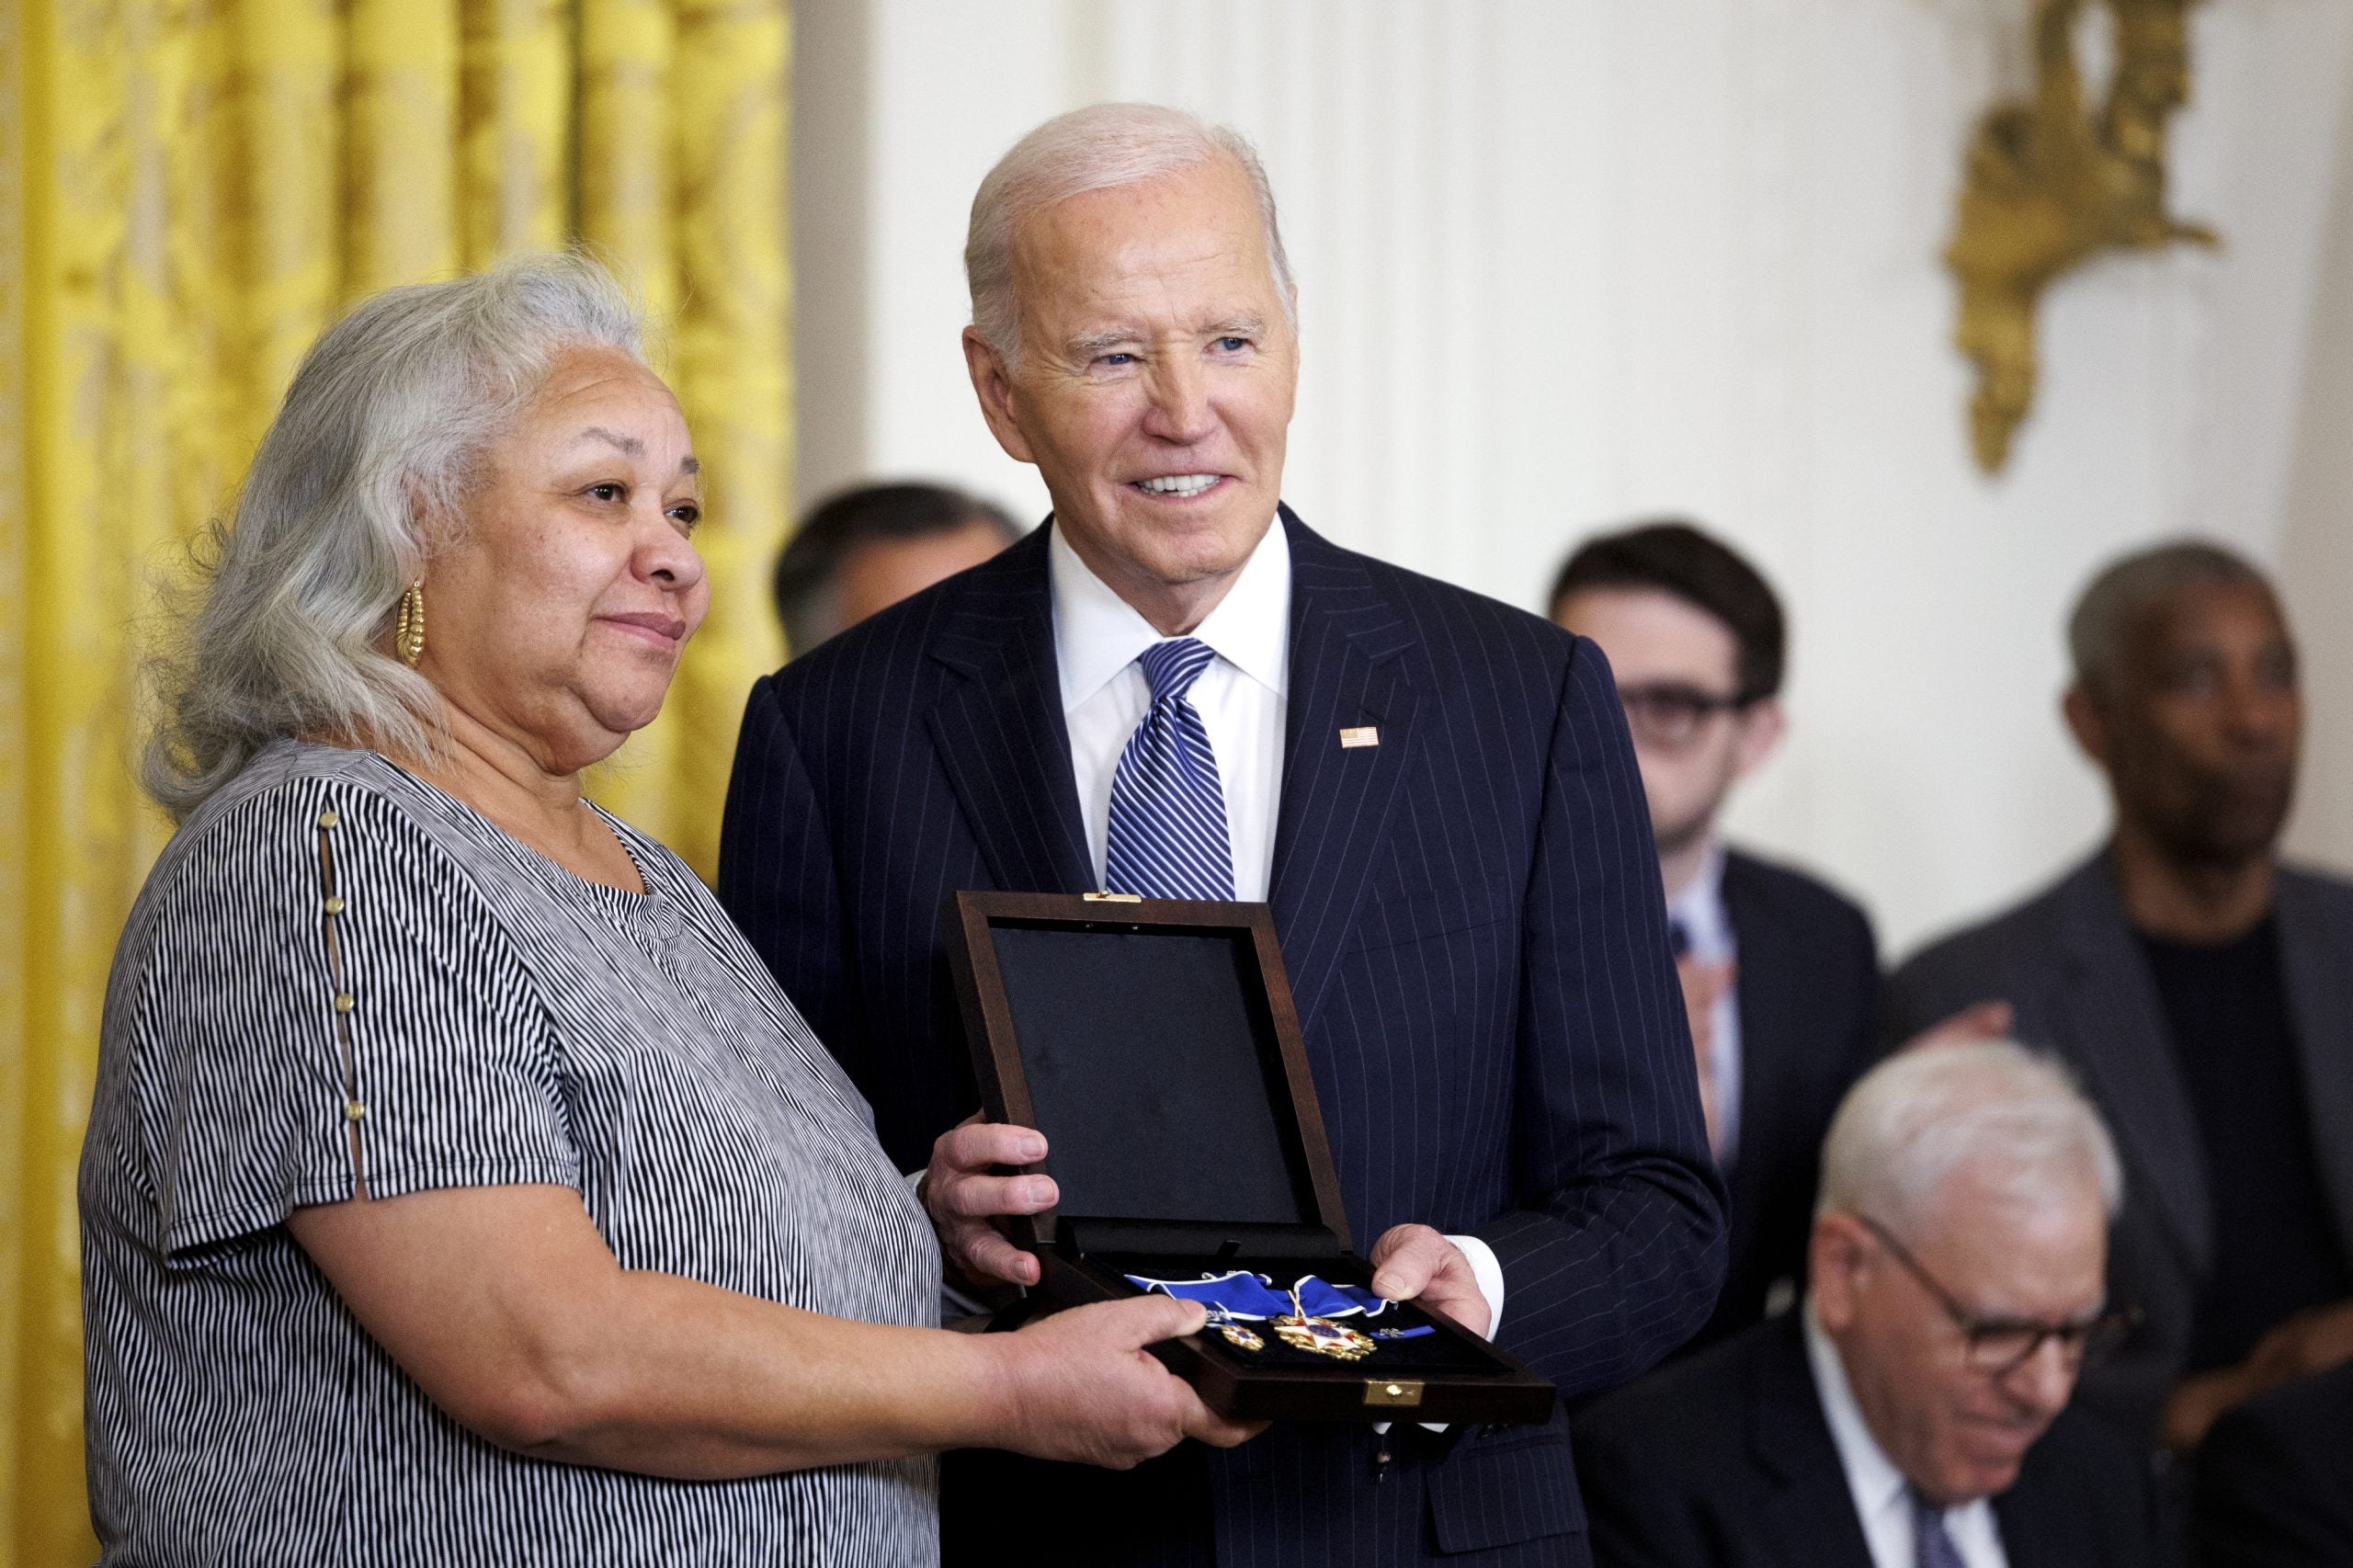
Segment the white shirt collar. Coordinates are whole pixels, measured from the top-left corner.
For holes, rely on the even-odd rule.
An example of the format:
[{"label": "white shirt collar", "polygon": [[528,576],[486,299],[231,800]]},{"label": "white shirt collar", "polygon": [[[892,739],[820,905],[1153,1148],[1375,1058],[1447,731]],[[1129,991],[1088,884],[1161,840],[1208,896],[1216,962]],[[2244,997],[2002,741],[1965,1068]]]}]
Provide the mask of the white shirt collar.
[{"label": "white shirt collar", "polygon": [[1891,1506],[1904,1503],[1908,1483],[1871,1435],[1850,1386],[1838,1348],[1817,1322],[1810,1296],[1801,1309],[1807,1353],[1817,1392],[1860,1517],[1868,1522]]},{"label": "white shirt collar", "polygon": [[[1058,527],[1050,529],[1050,575],[1059,679],[1064,712],[1076,709],[1163,636],[1085,564]],[[1220,657],[1279,698],[1287,694],[1291,565],[1286,529],[1279,517],[1272,522],[1221,601],[1189,635],[1208,644]]]}]

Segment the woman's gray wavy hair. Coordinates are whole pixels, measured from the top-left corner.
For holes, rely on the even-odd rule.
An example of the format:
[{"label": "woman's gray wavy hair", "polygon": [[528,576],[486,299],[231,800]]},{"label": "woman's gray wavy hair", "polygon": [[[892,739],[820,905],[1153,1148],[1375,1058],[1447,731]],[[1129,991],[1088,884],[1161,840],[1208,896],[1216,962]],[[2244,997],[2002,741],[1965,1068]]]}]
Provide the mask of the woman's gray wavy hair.
[{"label": "woman's gray wavy hair", "polygon": [[231,519],[214,524],[199,543],[197,578],[168,619],[165,645],[149,663],[160,712],[141,767],[145,789],[176,818],[185,818],[275,739],[304,735],[416,756],[433,756],[447,739],[440,700],[429,684],[386,651],[399,597],[438,544],[451,537],[485,455],[539,389],[561,349],[599,344],[639,354],[642,316],[603,266],[581,254],[525,257],[475,276],[391,290],[367,300],[327,331],[305,358],[244,479]]},{"label": "woman's gray wavy hair", "polygon": [[1287,321],[1296,330],[1293,278],[1280,235],[1271,186],[1253,145],[1236,131],[1176,108],[1144,103],[1103,103],[1067,112],[1035,128],[1006,152],[982,182],[972,203],[964,257],[974,327],[1009,367],[1018,363],[1019,323],[1012,273],[1012,235],[1024,218],[1086,192],[1140,183],[1225,157],[1236,163],[1249,178],[1261,216],[1267,254]]}]

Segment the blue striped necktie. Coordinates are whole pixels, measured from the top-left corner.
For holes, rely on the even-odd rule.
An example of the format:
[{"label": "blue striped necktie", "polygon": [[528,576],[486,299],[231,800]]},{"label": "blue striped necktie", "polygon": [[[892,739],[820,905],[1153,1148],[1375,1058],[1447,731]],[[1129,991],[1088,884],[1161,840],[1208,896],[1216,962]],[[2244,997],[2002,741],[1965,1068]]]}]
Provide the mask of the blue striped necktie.
[{"label": "blue striped necktie", "polygon": [[1909,1490],[1913,1511],[1915,1568],[1965,1568],[1964,1561],[1946,1526],[1945,1510],[1915,1490]]},{"label": "blue striped necktie", "polygon": [[1164,898],[1228,901],[1233,898],[1233,877],[1225,809],[1218,769],[1202,719],[1185,695],[1216,654],[1207,644],[1190,638],[1157,642],[1138,656],[1153,699],[1118,761],[1109,802],[1106,862],[1106,891]]}]

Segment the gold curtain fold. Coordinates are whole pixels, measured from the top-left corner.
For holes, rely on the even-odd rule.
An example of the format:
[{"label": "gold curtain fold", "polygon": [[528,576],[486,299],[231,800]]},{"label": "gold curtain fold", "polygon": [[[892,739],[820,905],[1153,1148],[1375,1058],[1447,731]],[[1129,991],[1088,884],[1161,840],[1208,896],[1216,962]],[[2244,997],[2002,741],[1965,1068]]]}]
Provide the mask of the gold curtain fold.
[{"label": "gold curtain fold", "polygon": [[137,792],[138,664],[154,584],[183,569],[187,542],[224,507],[301,353],[341,308],[369,292],[529,250],[588,242],[644,296],[661,326],[652,355],[680,393],[707,472],[713,605],[661,720],[598,777],[597,793],[710,873],[742,694],[781,654],[764,599],[765,565],[784,533],[789,458],[783,159],[787,0],[17,0],[0,11],[0,1568],[45,1568],[94,1554],[83,1489],[75,1163],[89,1096],[106,971],[121,921],[169,825]]}]

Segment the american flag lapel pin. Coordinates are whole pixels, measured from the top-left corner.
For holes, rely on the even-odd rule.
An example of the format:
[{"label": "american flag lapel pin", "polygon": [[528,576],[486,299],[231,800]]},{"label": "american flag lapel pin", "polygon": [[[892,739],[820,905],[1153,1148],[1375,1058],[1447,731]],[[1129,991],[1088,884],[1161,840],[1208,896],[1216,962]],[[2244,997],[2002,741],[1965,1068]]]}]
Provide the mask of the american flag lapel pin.
[{"label": "american flag lapel pin", "polygon": [[1377,726],[1341,727],[1338,733],[1341,749],[1351,749],[1377,746],[1380,743],[1380,733]]}]

